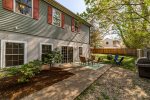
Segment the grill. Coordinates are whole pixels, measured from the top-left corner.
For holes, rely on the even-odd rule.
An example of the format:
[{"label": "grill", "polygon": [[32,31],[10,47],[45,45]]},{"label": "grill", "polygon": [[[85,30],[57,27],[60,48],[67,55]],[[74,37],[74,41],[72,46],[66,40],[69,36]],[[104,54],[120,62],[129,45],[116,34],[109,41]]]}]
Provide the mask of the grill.
[{"label": "grill", "polygon": [[136,65],[138,69],[139,75],[141,77],[150,78],[150,51],[147,52],[147,57],[139,58],[137,61]]}]

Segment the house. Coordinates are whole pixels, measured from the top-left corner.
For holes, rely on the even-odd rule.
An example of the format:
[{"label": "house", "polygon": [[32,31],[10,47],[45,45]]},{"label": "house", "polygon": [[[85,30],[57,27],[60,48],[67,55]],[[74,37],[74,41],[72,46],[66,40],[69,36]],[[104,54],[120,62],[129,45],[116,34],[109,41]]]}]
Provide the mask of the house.
[{"label": "house", "polygon": [[0,62],[1,68],[12,66],[16,66],[21,65],[30,61],[37,59],[42,59],[42,54],[44,54],[48,52],[57,48],[61,51],[63,57],[62,62],[62,63],[66,63],[79,61],[79,55],[83,55],[87,57],[89,56],[89,43],[90,27],[91,25],[69,10],[57,2],[53,0],[0,0],[0,45],[1,43],[0,50]]},{"label": "house", "polygon": [[109,38],[104,38],[102,42],[102,47],[105,48],[120,48],[124,47],[121,41],[122,40]]}]

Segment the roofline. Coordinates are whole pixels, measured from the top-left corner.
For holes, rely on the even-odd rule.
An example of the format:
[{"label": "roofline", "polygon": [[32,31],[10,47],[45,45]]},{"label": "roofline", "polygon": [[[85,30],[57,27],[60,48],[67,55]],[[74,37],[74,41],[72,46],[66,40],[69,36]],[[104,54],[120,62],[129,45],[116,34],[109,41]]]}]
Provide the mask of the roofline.
[{"label": "roofline", "polygon": [[[69,15],[73,17],[75,17],[75,19],[79,19],[78,18],[82,20],[84,23],[90,27],[93,26],[88,22],[86,21],[82,18],[67,8],[61,4],[54,0],[43,0],[46,2],[60,10],[60,11],[64,12]],[[53,2],[60,6],[69,12],[70,13],[68,13],[64,11],[62,11],[63,10],[56,7],[56,6],[51,4],[51,2]],[[72,15],[68,14],[71,13]],[[72,16],[73,14],[75,16]]]}]

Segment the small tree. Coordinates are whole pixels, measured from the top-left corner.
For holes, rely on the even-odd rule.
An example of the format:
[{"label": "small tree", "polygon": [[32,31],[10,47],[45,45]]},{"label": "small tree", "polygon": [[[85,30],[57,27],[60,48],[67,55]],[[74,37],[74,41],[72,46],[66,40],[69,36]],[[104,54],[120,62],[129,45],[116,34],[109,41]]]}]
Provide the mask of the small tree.
[{"label": "small tree", "polygon": [[59,52],[56,48],[55,50],[48,53],[44,55],[44,59],[43,63],[45,64],[49,64],[49,65],[51,68],[54,63],[58,63],[61,62],[62,58],[62,56],[60,52],[60,50]]},{"label": "small tree", "polygon": [[90,41],[91,48],[92,47],[96,48],[101,47],[101,39],[102,41],[101,37],[101,33],[97,30],[95,30],[91,32]]}]

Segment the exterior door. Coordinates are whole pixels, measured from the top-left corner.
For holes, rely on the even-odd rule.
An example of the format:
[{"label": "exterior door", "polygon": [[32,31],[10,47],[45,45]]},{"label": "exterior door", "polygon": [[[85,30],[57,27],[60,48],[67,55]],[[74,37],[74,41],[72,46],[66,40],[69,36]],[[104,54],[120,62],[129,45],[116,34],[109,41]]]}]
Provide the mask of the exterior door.
[{"label": "exterior door", "polygon": [[69,63],[73,62],[73,47],[63,46],[62,47],[62,52],[61,50],[62,54],[62,63]]}]

